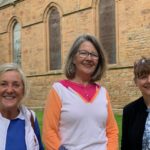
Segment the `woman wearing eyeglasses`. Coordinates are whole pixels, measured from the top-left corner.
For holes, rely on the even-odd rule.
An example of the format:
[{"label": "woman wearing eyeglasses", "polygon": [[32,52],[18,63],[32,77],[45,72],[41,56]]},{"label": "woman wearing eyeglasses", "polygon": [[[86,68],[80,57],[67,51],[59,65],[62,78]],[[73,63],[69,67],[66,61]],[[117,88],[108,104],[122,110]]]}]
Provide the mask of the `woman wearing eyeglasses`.
[{"label": "woman wearing eyeglasses", "polygon": [[121,150],[150,150],[150,57],[148,58],[144,58],[144,57],[135,62],[134,67],[134,80],[136,85],[139,89],[141,93],[141,96],[136,100],[126,105],[123,110],[122,129],[122,135]]},{"label": "woman wearing eyeglasses", "polygon": [[47,102],[45,107],[43,125],[43,139],[46,149],[47,150],[99,150],[118,150],[118,130],[117,126],[111,107],[109,96],[107,90],[101,85],[97,83],[102,77],[106,69],[106,59],[102,47],[94,36],[88,35],[81,35],[76,39],[71,48],[69,52],[65,66],[65,74],[67,79],[54,83],[47,98]]}]

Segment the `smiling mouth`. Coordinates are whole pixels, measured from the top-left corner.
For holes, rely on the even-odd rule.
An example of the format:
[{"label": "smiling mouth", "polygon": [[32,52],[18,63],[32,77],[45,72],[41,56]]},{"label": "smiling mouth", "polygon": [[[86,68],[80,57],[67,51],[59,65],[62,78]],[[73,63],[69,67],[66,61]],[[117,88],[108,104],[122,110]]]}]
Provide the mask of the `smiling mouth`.
[{"label": "smiling mouth", "polygon": [[150,87],[145,87],[146,89],[150,89]]},{"label": "smiling mouth", "polygon": [[84,63],[83,65],[87,67],[92,67],[94,65],[90,63]]},{"label": "smiling mouth", "polygon": [[12,95],[11,96],[9,95],[6,96],[5,94],[3,97],[4,98],[7,100],[12,100],[16,98],[16,96]]},{"label": "smiling mouth", "polygon": [[145,84],[144,87],[146,88],[150,88],[150,84]]}]

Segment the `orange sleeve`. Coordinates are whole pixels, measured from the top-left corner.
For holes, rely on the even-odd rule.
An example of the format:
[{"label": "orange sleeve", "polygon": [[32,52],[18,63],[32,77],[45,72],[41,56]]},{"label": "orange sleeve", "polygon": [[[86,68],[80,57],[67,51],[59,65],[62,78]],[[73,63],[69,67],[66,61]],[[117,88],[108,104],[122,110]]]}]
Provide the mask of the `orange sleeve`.
[{"label": "orange sleeve", "polygon": [[119,148],[118,134],[119,130],[118,132],[118,127],[115,119],[114,116],[111,106],[110,99],[108,94],[107,92],[108,107],[108,115],[106,127],[106,134],[108,139],[107,150],[118,150]]},{"label": "orange sleeve", "polygon": [[51,90],[48,96],[45,107],[44,111],[43,122],[43,127],[42,134],[43,142],[45,146],[46,150],[58,150],[58,149],[60,145],[59,128],[58,130],[60,117],[61,107],[61,103],[60,98],[54,89],[51,89]]}]

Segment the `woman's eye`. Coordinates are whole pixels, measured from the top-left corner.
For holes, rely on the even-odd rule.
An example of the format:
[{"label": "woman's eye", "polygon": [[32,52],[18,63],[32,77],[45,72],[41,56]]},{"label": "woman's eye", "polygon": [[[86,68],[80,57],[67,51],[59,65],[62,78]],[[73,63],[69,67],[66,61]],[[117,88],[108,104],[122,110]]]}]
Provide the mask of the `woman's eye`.
[{"label": "woman's eye", "polygon": [[0,86],[6,86],[7,84],[3,82],[1,84],[0,82]]},{"label": "woman's eye", "polygon": [[92,53],[90,54],[93,55],[91,56],[98,57],[98,54]]},{"label": "woman's eye", "polygon": [[87,55],[87,53],[86,52],[82,52],[79,54],[83,55]]},{"label": "woman's eye", "polygon": [[15,84],[12,85],[17,88],[21,86],[19,83],[15,83]]},{"label": "woman's eye", "polygon": [[143,75],[138,78],[140,79],[144,79],[148,77],[145,75]]}]

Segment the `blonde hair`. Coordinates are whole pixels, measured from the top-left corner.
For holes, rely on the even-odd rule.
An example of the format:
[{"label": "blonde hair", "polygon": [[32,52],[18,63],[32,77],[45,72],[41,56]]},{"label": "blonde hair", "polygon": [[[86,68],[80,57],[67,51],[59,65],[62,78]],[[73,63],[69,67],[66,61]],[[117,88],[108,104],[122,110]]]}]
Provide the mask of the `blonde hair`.
[{"label": "blonde hair", "polygon": [[26,77],[23,72],[19,65],[18,65],[14,63],[8,63],[0,65],[0,75],[1,75],[6,72],[9,71],[14,71],[18,72],[20,76],[23,83],[24,89],[24,98],[28,95],[29,91],[28,84],[27,86],[27,81]]}]

